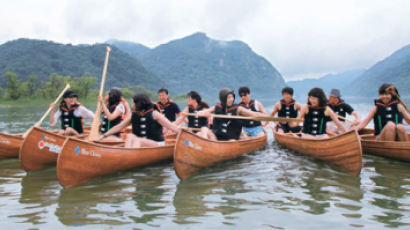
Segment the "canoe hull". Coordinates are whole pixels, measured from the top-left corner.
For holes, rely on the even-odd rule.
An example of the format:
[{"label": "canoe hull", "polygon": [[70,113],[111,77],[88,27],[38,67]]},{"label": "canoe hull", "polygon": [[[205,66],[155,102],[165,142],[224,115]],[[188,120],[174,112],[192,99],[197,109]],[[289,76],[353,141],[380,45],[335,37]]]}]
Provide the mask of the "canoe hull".
[{"label": "canoe hull", "polygon": [[22,168],[26,171],[34,171],[43,169],[48,167],[55,166],[58,155],[66,138],[65,136],[59,135],[54,132],[48,131],[44,129],[36,127],[33,127],[29,132],[23,142],[20,149],[19,153],[20,163]]},{"label": "canoe hull", "polygon": [[19,154],[19,150],[21,145],[23,141],[23,138],[21,134],[11,134],[1,133],[0,131],[0,159],[11,158],[17,158]]},{"label": "canoe hull", "polygon": [[[364,154],[375,155],[389,158],[403,161],[410,162],[410,141],[407,142],[391,141],[377,141],[374,135],[370,134],[368,135],[361,135],[361,142]],[[409,139],[410,140],[410,133],[408,133]]]},{"label": "canoe hull", "polygon": [[200,170],[204,168],[210,167],[221,162],[227,161],[252,152],[263,147],[266,143],[266,136],[258,138],[253,138],[245,140],[233,141],[212,141],[202,138],[197,135],[184,130],[179,133],[175,146],[174,157],[174,166],[177,176],[182,180],[196,173]]},{"label": "canoe hull", "polygon": [[331,138],[321,139],[305,139],[289,134],[281,134],[274,132],[275,140],[282,146],[305,155],[311,156],[315,158],[329,163],[338,166],[355,175],[360,173],[362,166],[362,149],[360,143],[359,137],[356,131],[352,129],[352,131]]},{"label": "canoe hull", "polygon": [[58,154],[57,167],[57,174],[60,184],[65,188],[75,186],[86,182],[93,178],[109,175],[114,173],[148,165],[172,159],[174,149],[174,145],[168,145],[151,148],[129,148],[109,146],[93,143],[71,138],[67,138],[59,155]]}]

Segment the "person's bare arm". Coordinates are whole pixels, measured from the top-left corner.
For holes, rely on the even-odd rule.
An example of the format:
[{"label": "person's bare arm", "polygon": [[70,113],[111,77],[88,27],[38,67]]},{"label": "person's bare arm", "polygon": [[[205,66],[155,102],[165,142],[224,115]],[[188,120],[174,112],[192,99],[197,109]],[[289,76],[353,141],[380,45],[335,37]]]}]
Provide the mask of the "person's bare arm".
[{"label": "person's bare arm", "polygon": [[347,131],[343,124],[340,122],[337,116],[333,111],[333,110],[328,107],[327,109],[328,109],[327,111],[328,115],[336,125],[338,128],[344,132],[346,132]]},{"label": "person's bare arm", "polygon": [[153,118],[162,126],[168,129],[168,130],[172,130],[173,132],[177,133],[182,129],[176,125],[168,120],[165,116],[157,111],[154,111],[153,114]]},{"label": "person's bare arm", "polygon": [[113,127],[104,134],[103,134],[101,139],[103,138],[114,134],[120,132],[131,123],[131,116],[127,117],[122,121],[122,122],[117,125]]},{"label": "person's bare arm", "polygon": [[367,125],[374,116],[376,114],[377,108],[378,107],[374,106],[369,113],[365,119],[361,121],[359,125],[355,128],[358,130],[360,130],[366,127]]},{"label": "person's bare arm", "polygon": [[398,106],[398,110],[402,113],[403,117],[403,118],[406,122],[406,123],[410,125],[410,117],[403,105],[399,104]]},{"label": "person's bare arm", "polygon": [[279,111],[280,107],[281,106],[279,102],[277,103],[276,103],[273,110],[270,115],[272,117],[274,117],[277,112]]}]

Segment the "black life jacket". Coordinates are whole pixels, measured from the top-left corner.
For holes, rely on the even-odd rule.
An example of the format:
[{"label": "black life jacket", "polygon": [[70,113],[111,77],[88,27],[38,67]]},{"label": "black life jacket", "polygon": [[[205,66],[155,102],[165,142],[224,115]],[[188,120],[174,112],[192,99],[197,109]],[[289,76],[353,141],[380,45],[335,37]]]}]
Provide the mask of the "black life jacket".
[{"label": "black life jacket", "polygon": [[154,105],[153,105],[146,111],[145,111],[143,116],[139,116],[134,112],[133,111],[131,119],[132,127],[132,133],[139,137],[143,137],[156,141],[164,141],[163,135],[162,132],[162,127],[153,117]]},{"label": "black life jacket", "polygon": [[63,101],[60,105],[60,109],[61,115],[60,120],[61,118],[61,127],[64,131],[67,127],[70,127],[77,131],[80,134],[84,133],[83,132],[83,119],[82,117],[78,117],[74,115],[74,112],[81,104],[78,103],[73,105],[69,108],[67,106],[65,102]]},{"label": "black life jacket", "polygon": [[[205,117],[200,117],[188,116],[188,127],[192,128],[196,128],[207,127],[208,125],[208,119]],[[189,114],[190,113],[196,113],[199,111],[203,110],[203,107],[198,107],[197,111],[190,107],[188,107]]]},{"label": "black life jacket", "polygon": [[[243,126],[248,128],[253,127],[261,126],[261,122],[260,121],[248,120],[242,120],[242,122]],[[250,109],[252,111],[258,112],[258,111],[255,106],[255,100],[250,100],[249,104],[245,104],[244,102],[241,102],[239,105],[249,110]]]},{"label": "black life jacket", "polygon": [[168,109],[171,105],[175,104],[169,101],[167,101],[164,105],[161,101],[157,102],[156,107],[155,109],[159,111],[160,113],[164,114],[167,119],[172,122],[176,120],[176,116],[175,111],[171,111]]},{"label": "black life jacket", "polygon": [[[239,139],[242,129],[242,122],[238,119],[230,119],[218,118],[214,118],[213,127],[213,131],[219,140]],[[227,111],[225,112],[222,105],[218,104],[216,105],[215,106],[215,114],[230,115],[237,115],[237,110],[239,106],[240,105],[233,105],[227,108]]]},{"label": "black life jacket", "polygon": [[281,109],[278,112],[278,117],[295,118],[297,118],[298,114],[298,110],[295,107],[295,103],[297,102],[293,99],[288,103],[287,104],[283,98],[282,100],[280,100],[281,105]]},{"label": "black life jacket", "polygon": [[[119,124],[122,120],[122,116],[119,116],[113,120],[109,121],[106,115],[103,115],[103,119],[100,128],[100,132],[103,133],[107,132],[109,130],[113,127]],[[118,105],[119,104],[117,104],[109,107],[108,109],[110,113],[113,113]],[[113,135],[117,135],[120,133],[117,133]]]},{"label": "black life jacket", "polygon": [[[337,104],[333,105],[334,104],[327,103],[327,105],[337,114],[335,115],[339,115],[343,117],[346,117],[346,112],[343,108],[345,103],[343,100],[340,100]],[[330,121],[331,119],[332,118],[328,117],[327,121]],[[346,121],[340,118],[339,119],[339,120],[344,122]]]},{"label": "black life jacket", "polygon": [[401,112],[398,109],[398,102],[399,101],[395,100],[386,105],[380,100],[375,99],[375,105],[377,108],[376,114],[373,118],[374,125],[375,131],[375,135],[381,134],[380,133],[386,124],[390,121],[394,122],[397,126],[397,124],[402,124],[403,120],[403,116]]},{"label": "black life jacket", "polygon": [[310,104],[308,107],[310,111],[306,114],[304,116],[303,133],[314,135],[318,135],[325,134],[326,132],[326,114],[325,116],[326,107],[317,107],[313,108]]}]

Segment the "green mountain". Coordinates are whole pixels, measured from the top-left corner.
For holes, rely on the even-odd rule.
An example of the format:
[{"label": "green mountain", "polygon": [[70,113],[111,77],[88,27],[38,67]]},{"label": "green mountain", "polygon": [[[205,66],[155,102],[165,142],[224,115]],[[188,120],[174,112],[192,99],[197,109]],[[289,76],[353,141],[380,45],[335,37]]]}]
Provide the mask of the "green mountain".
[{"label": "green mountain", "polygon": [[359,70],[354,70],[346,71],[342,73],[334,74],[328,74],[321,77],[317,79],[307,79],[296,81],[289,81],[285,83],[294,89],[294,95],[299,97],[306,98],[309,90],[315,87],[319,87],[323,89],[327,95],[332,88],[336,88],[340,90],[342,95],[346,95],[347,90],[346,87],[353,82],[367,70],[361,69],[357,69]]},{"label": "green mountain", "polygon": [[192,90],[196,90],[207,97],[218,98],[218,93],[221,88],[226,87],[236,90],[241,86],[249,86],[252,94],[258,96],[271,96],[277,94],[285,84],[281,74],[264,58],[254,53],[248,45],[240,41],[219,41],[211,39],[203,33],[196,33],[194,34],[159,46],[140,56],[140,60],[147,69],[153,72],[169,85],[170,90],[179,93],[186,93]]},{"label": "green mountain", "polygon": [[[9,71],[14,72],[23,80],[27,80],[30,75],[35,75],[38,81],[47,81],[50,75],[55,72],[60,75],[76,77],[86,74],[100,78],[102,73],[106,50],[106,44],[84,45],[80,45],[74,46],[70,44],[60,44],[48,41],[25,39],[20,39],[6,42],[0,46],[0,84],[3,88],[5,85],[4,73]],[[113,46],[110,55],[106,81],[106,88],[114,86],[123,87],[127,87],[137,85],[142,85],[147,88],[152,90],[156,90],[159,84],[163,85],[161,79],[146,70],[143,66],[137,59]]]},{"label": "green mountain", "polygon": [[141,44],[127,41],[124,41],[113,39],[111,40],[106,41],[106,43],[116,47],[125,52],[137,58],[138,58],[146,53],[151,50],[150,48]]},{"label": "green mountain", "polygon": [[365,96],[378,97],[378,89],[382,83],[391,83],[395,85],[398,89],[401,96],[410,96],[410,44],[393,53],[392,55],[379,62],[374,65],[359,77],[357,81],[353,82],[347,87],[349,90],[349,94],[357,96]]}]

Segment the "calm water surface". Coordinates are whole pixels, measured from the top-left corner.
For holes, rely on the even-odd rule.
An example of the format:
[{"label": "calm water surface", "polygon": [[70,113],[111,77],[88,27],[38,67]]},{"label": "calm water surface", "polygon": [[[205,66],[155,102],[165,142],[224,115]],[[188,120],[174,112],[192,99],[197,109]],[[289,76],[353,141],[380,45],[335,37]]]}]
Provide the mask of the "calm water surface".
[{"label": "calm water surface", "polygon": [[[64,190],[58,183],[55,168],[29,173],[21,169],[17,159],[0,161],[0,223],[3,229],[42,229],[49,228],[60,229],[72,227],[79,229],[155,229],[159,228],[166,229],[370,229],[393,228],[410,229],[410,164],[371,156],[364,156],[362,173],[358,176],[353,176],[337,168],[311,158],[294,153],[277,145],[270,134],[266,148],[251,154],[206,170],[184,181],[179,181],[174,172],[172,162],[146,167],[93,180],[84,185]],[[0,131],[11,133],[23,132],[41,117],[47,106],[0,106]],[[370,104],[354,104],[355,108],[364,116],[371,106]]]}]

